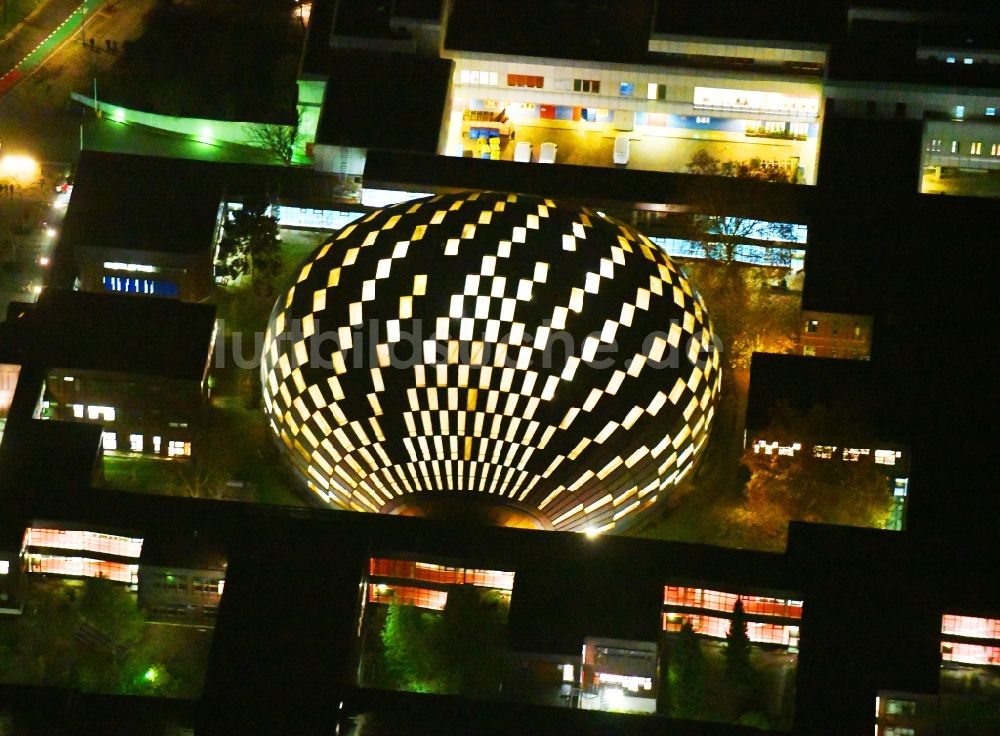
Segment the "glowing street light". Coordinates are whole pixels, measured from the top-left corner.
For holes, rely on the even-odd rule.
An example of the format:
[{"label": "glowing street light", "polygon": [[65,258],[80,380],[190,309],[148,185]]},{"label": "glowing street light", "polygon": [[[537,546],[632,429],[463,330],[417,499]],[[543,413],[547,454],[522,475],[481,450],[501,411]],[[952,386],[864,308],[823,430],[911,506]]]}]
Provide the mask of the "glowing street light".
[{"label": "glowing street light", "polygon": [[40,168],[38,162],[30,156],[22,154],[6,154],[0,158],[0,178],[8,178],[13,179],[22,187],[29,186],[37,181],[40,173]]}]

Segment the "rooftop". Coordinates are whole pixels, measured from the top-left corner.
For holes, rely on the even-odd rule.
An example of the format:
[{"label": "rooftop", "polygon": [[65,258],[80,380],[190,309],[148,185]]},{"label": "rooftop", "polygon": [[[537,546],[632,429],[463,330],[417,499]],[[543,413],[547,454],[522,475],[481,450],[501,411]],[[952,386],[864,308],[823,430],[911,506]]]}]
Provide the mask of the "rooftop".
[{"label": "rooftop", "polygon": [[[805,413],[815,406],[822,406],[835,411],[837,405],[849,404],[849,409],[863,409],[865,424],[879,425],[879,416],[870,416],[876,411],[891,408],[879,405],[877,386],[872,364],[866,361],[847,360],[764,353],[755,353],[752,359],[749,392],[746,413],[746,426],[749,431],[760,431],[770,425],[775,407],[785,405],[798,412]],[[900,441],[898,437],[882,438]]]},{"label": "rooftop", "polygon": [[70,202],[63,225],[60,246],[72,249],[83,246],[183,253],[201,252],[211,247],[222,196],[222,184],[217,176],[205,175],[209,167],[178,159],[110,155],[87,151],[81,154]]},{"label": "rooftop", "polygon": [[330,75],[316,137],[316,144],[320,144],[422,152],[432,154],[436,152],[445,110],[445,105],[452,65],[450,61],[407,54],[352,50],[336,50],[331,53]]},{"label": "rooftop", "polygon": [[24,310],[21,315],[0,325],[0,337],[15,344],[26,362],[49,368],[103,371],[201,381],[205,374],[215,328],[215,306],[133,295],[80,292],[49,288],[44,291],[36,304]]},{"label": "rooftop", "polygon": [[444,46],[451,50],[524,56],[616,62],[641,62],[645,59],[653,14],[653,0],[633,0],[629,2],[609,2],[605,0],[455,0],[448,24]]},{"label": "rooftop", "polygon": [[99,473],[102,427],[96,424],[73,422],[31,420],[17,424],[16,431],[6,432],[0,452],[0,475],[17,479],[21,494],[59,489],[60,494],[87,492]]},{"label": "rooftop", "polygon": [[708,37],[727,40],[732,39],[828,43],[846,23],[846,10],[841,2],[821,2],[804,4],[795,0],[778,0],[752,5],[752,12],[741,12],[744,6],[735,4],[730,0],[704,0],[681,2],[670,0],[659,0],[653,32],[661,34]]}]

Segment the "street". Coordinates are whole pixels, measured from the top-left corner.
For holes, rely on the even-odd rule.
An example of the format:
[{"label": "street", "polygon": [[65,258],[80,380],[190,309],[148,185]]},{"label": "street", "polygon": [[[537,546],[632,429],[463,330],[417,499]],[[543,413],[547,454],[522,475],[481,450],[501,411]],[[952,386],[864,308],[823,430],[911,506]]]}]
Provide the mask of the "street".
[{"label": "street", "polygon": [[[73,163],[80,149],[80,127],[90,113],[69,98],[72,91],[92,94],[95,78],[100,92],[101,77],[123,53],[125,44],[141,35],[145,14],[154,4],[153,0],[119,0],[102,4],[93,0],[87,1],[100,7],[87,16],[84,28],[87,44],[82,43],[79,25],[72,20],[66,24],[63,34],[48,42],[36,65],[32,64],[13,88],[0,95],[0,139],[3,153],[24,153],[40,161]],[[0,43],[0,74],[34,48],[56,29],[52,27],[26,29]],[[64,20],[68,5],[80,6],[65,0],[50,0],[30,19],[32,24],[48,23],[57,25]],[[108,52],[106,40],[118,41],[118,53]],[[92,49],[89,42],[92,37],[95,41]]]}]

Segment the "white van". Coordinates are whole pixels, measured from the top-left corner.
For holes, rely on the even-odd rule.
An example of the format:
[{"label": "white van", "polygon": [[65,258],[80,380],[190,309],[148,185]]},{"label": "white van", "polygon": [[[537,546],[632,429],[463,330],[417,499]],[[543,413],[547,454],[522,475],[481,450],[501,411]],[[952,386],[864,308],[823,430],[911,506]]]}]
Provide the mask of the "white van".
[{"label": "white van", "polygon": [[615,165],[627,165],[629,160],[630,152],[630,140],[628,135],[617,135],[614,142],[613,159]]}]

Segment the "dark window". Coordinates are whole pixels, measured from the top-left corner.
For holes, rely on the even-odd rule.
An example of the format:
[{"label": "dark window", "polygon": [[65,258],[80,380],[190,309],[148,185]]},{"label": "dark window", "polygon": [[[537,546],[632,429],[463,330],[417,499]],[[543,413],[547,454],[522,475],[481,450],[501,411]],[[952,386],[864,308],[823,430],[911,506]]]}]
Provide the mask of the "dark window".
[{"label": "dark window", "polygon": [[542,88],[544,84],[544,78],[540,76],[511,74],[507,74],[507,82],[508,86],[517,87],[525,87]]}]

